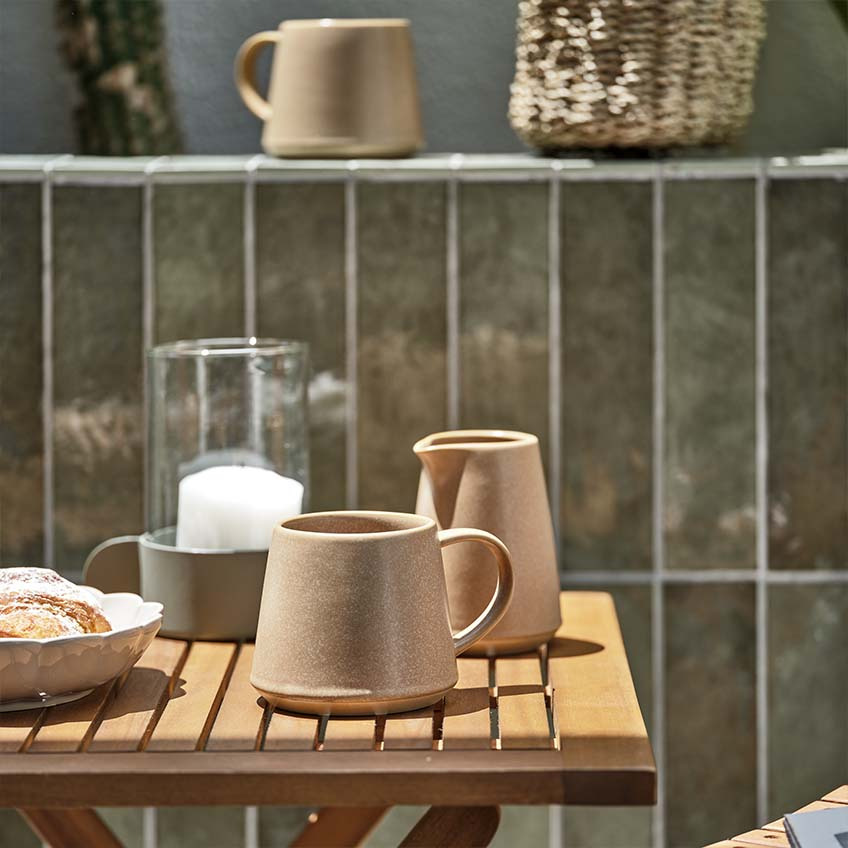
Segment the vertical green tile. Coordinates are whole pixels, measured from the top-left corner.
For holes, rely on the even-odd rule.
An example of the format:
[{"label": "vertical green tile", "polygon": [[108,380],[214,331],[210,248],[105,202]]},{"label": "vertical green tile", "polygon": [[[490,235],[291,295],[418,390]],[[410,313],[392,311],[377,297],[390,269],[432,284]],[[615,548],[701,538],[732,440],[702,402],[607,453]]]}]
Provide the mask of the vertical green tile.
[{"label": "vertical green tile", "polygon": [[548,846],[549,834],[548,806],[502,806],[500,823],[497,831],[490,844],[491,848],[527,848],[534,846]]},{"label": "vertical green tile", "polygon": [[652,401],[653,395],[652,190],[646,183],[564,183],[561,192],[561,345],[562,353],[561,380],[562,474],[560,531],[563,568],[570,569],[648,569],[652,562]]},{"label": "vertical green tile", "polygon": [[848,385],[848,193],[844,182],[817,180],[774,180],[769,186],[768,304],[769,446],[769,563],[772,568],[845,568],[848,563],[848,504],[845,480],[848,475],[848,430],[846,426],[846,392]]},{"label": "vertical green tile", "polygon": [[42,564],[43,556],[43,452],[41,406],[42,380],[41,217],[40,186],[20,184],[0,186],[0,337],[0,519],[0,565]]},{"label": "vertical green tile", "polygon": [[769,817],[775,817],[796,809],[846,781],[845,754],[848,749],[848,725],[846,718],[848,691],[848,586],[844,585],[776,585],[769,588],[769,658],[768,662],[769,700]]},{"label": "vertical green tile", "polygon": [[245,833],[245,818],[244,807],[168,807],[157,809],[157,848],[243,848]]},{"label": "vertical green tile", "polygon": [[243,185],[225,184],[158,184],[154,192],[155,320],[155,336],[157,342],[186,338],[244,336],[243,235]]},{"label": "vertical green tile", "polygon": [[666,586],[665,598],[666,828],[669,846],[703,845],[756,827],[756,779],[755,658],[754,585],[725,583],[696,585],[687,584]]},{"label": "vertical green tile", "polygon": [[143,808],[101,808],[96,811],[118,839],[124,848],[143,848]]},{"label": "vertical green tile", "polygon": [[391,808],[365,842],[363,848],[397,848],[430,807],[424,806],[397,806]]},{"label": "vertical green tile", "polygon": [[[571,848],[651,848],[652,810],[645,808],[618,808],[572,807],[562,807],[563,844]],[[652,688],[651,635],[652,631],[651,587],[647,585],[618,585],[592,587],[612,593],[641,710],[650,734],[651,730],[653,705]]]},{"label": "vertical green tile", "polygon": [[460,366],[461,384],[460,417],[462,427],[508,428],[531,432],[540,437],[543,457],[547,458],[548,418],[548,310],[547,243],[548,186],[543,183],[469,183],[461,185],[459,196],[460,270]]},{"label": "vertical green tile", "polygon": [[290,845],[294,839],[303,829],[307,823],[310,809],[302,807],[258,807],[259,825],[259,842],[260,848],[278,848],[278,846]]},{"label": "vertical green tile", "polygon": [[138,188],[56,187],[53,193],[54,259],[53,284],[53,310],[55,567],[68,571],[79,570],[90,549],[109,536],[140,531],[142,523],[143,480],[141,220],[141,192]]},{"label": "vertical green tile", "polygon": [[665,229],[665,299],[666,459],[664,520],[667,568],[752,568],[755,563],[755,365],[754,192],[751,180],[671,181],[666,184]]},{"label": "vertical green tile", "polygon": [[343,508],[345,504],[345,375],[344,186],[337,183],[295,184],[259,185],[256,192],[257,308],[257,331],[264,336],[301,339],[309,342],[312,373],[310,389],[311,494],[310,508],[314,510]]},{"label": "vertical green tile", "polygon": [[445,185],[430,183],[362,183],[358,188],[358,391],[359,501],[362,508],[409,510],[414,507],[420,465],[411,448],[416,439],[445,427],[445,336],[446,314],[445,258]]},{"label": "vertical green tile", "polygon": [[25,821],[15,809],[0,809],[0,848],[39,848],[42,844],[40,839],[36,837]]}]

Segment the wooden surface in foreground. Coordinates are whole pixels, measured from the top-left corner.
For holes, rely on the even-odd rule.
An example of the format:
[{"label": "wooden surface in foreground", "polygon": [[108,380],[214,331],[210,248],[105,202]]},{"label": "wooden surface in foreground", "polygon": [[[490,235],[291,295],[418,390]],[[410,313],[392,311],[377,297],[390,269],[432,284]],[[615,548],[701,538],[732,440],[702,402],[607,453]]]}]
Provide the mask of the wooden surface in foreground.
[{"label": "wooden surface in foreground", "polygon": [[637,701],[612,599],[602,592],[566,592],[561,595],[563,626],[546,648],[534,654],[496,660],[459,658],[459,686],[433,708],[400,715],[356,718],[314,718],[271,710],[248,682],[254,645],[156,639],[133,670],[78,702],[43,710],[0,714],[0,798],[5,806],[40,809],[104,806],[232,805],[283,804],[340,806],[550,804],[650,805],[655,802],[656,774],[651,747]]}]

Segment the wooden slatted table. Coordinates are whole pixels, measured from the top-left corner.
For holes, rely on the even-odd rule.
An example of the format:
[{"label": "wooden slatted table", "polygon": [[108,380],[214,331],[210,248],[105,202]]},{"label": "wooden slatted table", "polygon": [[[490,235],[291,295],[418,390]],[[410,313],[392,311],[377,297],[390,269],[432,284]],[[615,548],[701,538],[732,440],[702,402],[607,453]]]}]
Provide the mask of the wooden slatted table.
[{"label": "wooden slatted table", "polygon": [[494,660],[459,658],[459,686],[433,708],[400,715],[369,718],[312,718],[271,710],[248,682],[254,645],[156,639],[130,673],[75,703],[38,711],[0,714],[0,804],[25,810],[44,836],[51,823],[69,821],[64,809],[102,806],[233,805],[295,805],[366,808],[377,813],[394,804],[418,804],[483,807],[504,804],[578,804],[649,805],[655,803],[656,775],[652,751],[633,686],[612,599],[601,592],[565,592],[561,597],[564,624],[547,647],[536,654]]},{"label": "wooden slatted table", "polygon": [[[790,848],[790,843],[785,831],[783,817],[765,825],[761,828],[746,832],[729,839],[714,843],[706,848],[751,848],[751,846],[775,846],[775,848]],[[824,795],[821,799],[814,801],[794,812],[809,812],[848,805],[848,785],[844,785]]]}]

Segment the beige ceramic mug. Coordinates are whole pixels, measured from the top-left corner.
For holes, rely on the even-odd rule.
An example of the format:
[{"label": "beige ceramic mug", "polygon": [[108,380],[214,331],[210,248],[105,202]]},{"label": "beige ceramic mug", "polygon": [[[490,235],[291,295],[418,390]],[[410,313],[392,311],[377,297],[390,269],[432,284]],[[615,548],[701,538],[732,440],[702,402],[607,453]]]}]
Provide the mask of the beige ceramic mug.
[{"label": "beige ceramic mug", "polygon": [[[257,33],[245,41],[236,57],[235,76],[239,93],[250,110],[265,122],[262,137],[262,148],[270,155],[297,157],[391,157],[411,154],[423,144],[418,94],[409,23],[402,19],[322,19],[283,21],[277,30]],[[264,99],[256,88],[255,65],[259,52],[267,45],[275,45],[268,99]]]},{"label": "beige ceramic mug", "polygon": [[[472,529],[437,530],[434,520],[423,516],[393,512],[342,511],[308,514],[284,521],[273,533],[265,575],[251,681],[269,703],[288,710],[316,714],[381,714],[416,709],[436,702],[455,686],[458,677],[455,657],[495,627],[510,602],[513,582],[509,553],[501,541],[489,533]],[[493,590],[472,622],[456,634],[451,631],[441,549],[462,541],[475,541],[495,557],[498,577]]]}]

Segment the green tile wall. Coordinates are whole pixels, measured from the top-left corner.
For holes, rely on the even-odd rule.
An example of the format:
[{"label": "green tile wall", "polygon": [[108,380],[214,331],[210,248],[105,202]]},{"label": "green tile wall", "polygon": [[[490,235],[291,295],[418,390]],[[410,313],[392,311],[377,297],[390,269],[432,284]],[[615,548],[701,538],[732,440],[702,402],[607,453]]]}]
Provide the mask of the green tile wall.
[{"label": "green tile wall", "polygon": [[312,373],[310,392],[311,508],[315,510],[340,508],[345,506],[345,377],[344,186],[337,183],[259,185],[256,190],[257,333],[264,336],[301,339],[309,342]]},{"label": "green tile wall", "polygon": [[41,409],[42,374],[41,225],[41,188],[37,185],[0,185],[0,341],[0,532],[0,565],[41,563],[43,558],[43,447]]},{"label": "green tile wall", "polygon": [[651,186],[644,183],[565,184],[561,192],[561,369],[562,473],[560,526],[562,567],[566,569],[649,569],[652,562],[652,406],[653,378]]},{"label": "green tile wall", "polygon": [[[559,222],[549,222],[549,183],[478,181],[458,185],[460,424],[527,428],[548,439],[548,225],[559,225],[561,305],[561,551],[564,570],[598,571],[596,583],[615,597],[643,714],[650,725],[653,711],[651,586],[606,582],[603,572],[650,571],[653,564],[653,185],[651,181],[562,181]],[[667,569],[752,569],[755,563],[755,187],[752,179],[672,180],[664,182],[665,410],[663,534]],[[142,188],[55,185],[53,193],[55,564],[73,573],[93,543],[140,527],[141,515]],[[772,179],[767,186],[768,559],[771,569],[845,569],[848,547],[848,192],[844,179]],[[374,183],[367,176],[356,182],[359,503],[364,507],[412,508],[418,476],[412,441],[447,424],[447,185],[441,180]],[[673,583],[664,587],[664,624],[666,841],[668,848],[699,846],[757,826],[754,583]],[[304,337],[312,344],[313,508],[341,507],[346,499],[346,374],[345,192],[341,182],[259,183],[255,191],[256,328],[260,334]],[[844,781],[848,584],[825,582],[768,586],[768,816],[778,816]],[[41,563],[43,543],[40,184],[0,184],[0,564]],[[154,339],[244,334],[244,183],[214,183],[156,183],[153,196]],[[651,810],[564,808],[561,828],[568,848],[648,848],[653,839]],[[157,828],[161,846],[242,846],[243,809],[160,809]],[[497,845],[547,845],[548,809],[505,808]],[[260,845],[286,844],[303,827],[305,808],[267,808],[258,815]],[[370,839],[371,847],[398,844],[424,810],[408,807],[393,810]],[[110,810],[103,814],[129,846],[142,844],[142,811]],[[0,810],[0,847],[38,845],[13,813]]]},{"label": "green tile wall", "polygon": [[667,844],[673,848],[704,845],[756,827],[755,775],[756,771],[754,587],[750,584],[667,585],[664,596],[665,609],[666,815]]},{"label": "green tile wall", "polygon": [[364,183],[358,187],[358,361],[359,507],[408,511],[414,507],[420,465],[411,450],[415,440],[446,426],[446,387],[445,186],[441,183]]},{"label": "green tile wall", "polygon": [[667,568],[752,568],[755,563],[754,453],[755,449],[755,359],[754,188],[750,180],[672,181],[665,186],[665,307],[666,455],[664,524]]},{"label": "green tile wall", "polygon": [[459,187],[460,346],[460,426],[470,428],[503,428],[532,432],[540,438],[543,458],[547,461],[548,421],[548,308],[547,253],[548,187],[545,183],[511,184],[468,183]]},{"label": "green tile wall", "polygon": [[79,574],[88,551],[108,537],[143,530],[143,478],[142,349],[141,190],[136,188],[56,187],[53,193],[53,412],[55,568]]},{"label": "green tile wall", "polygon": [[192,848],[202,846],[206,848],[240,848],[244,844],[245,818],[243,807],[170,807],[157,810],[157,848]]},{"label": "green tile wall", "polygon": [[848,388],[848,190],[845,183],[817,180],[790,180],[771,183],[768,198],[769,242],[768,366],[769,382],[769,562],[771,568],[845,568],[848,563],[848,429],[846,425],[846,392]]},{"label": "green tile wall", "polygon": [[244,336],[244,257],[243,222],[244,188],[237,184],[168,184],[156,186],[154,194],[155,338],[157,343],[187,338]]},{"label": "green tile wall", "polygon": [[769,590],[769,745],[769,818],[794,810],[846,782],[845,765],[848,737],[845,706],[848,700],[848,585],[826,585],[772,586]]}]

